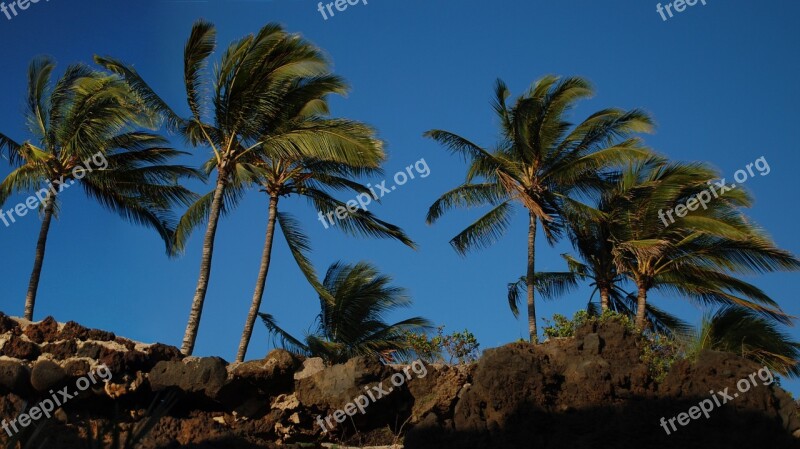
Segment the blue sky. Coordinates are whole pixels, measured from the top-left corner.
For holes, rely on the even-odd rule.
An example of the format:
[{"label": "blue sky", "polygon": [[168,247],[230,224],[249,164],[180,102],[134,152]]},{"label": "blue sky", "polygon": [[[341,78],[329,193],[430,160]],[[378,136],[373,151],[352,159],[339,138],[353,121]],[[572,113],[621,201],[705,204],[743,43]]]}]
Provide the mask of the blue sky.
[{"label": "blue sky", "polygon": [[[10,21],[0,14],[3,69],[0,73],[0,129],[21,141],[26,138],[22,119],[26,66],[35,55],[50,54],[59,62],[59,69],[97,54],[111,55],[131,63],[174,108],[187,112],[182,91],[182,47],[193,22],[201,17],[216,23],[222,46],[275,20],[321,46],[353,88],[348,98],[333,100],[333,114],[374,124],[388,144],[390,158],[385,168],[387,177],[424,157],[432,173],[392,191],[372,212],[403,227],[421,247],[415,252],[396,242],[356,239],[322,227],[311,207],[296,198],[281,204],[303,222],[314,248],[312,259],[319,272],[335,261],[371,261],[411,292],[415,306],[392,318],[423,315],[453,331],[469,328],[486,349],[526,336],[526,321],[514,319],[505,303],[505,284],[524,273],[526,218],[520,212],[505,238],[492,248],[460,258],[447,241],[479,215],[480,211],[456,211],[432,227],[424,224],[425,211],[440,194],[463,181],[464,164],[420,135],[430,128],[445,128],[487,145],[494,143],[496,126],[489,104],[493,81],[501,76],[517,95],[542,74],[579,75],[591,79],[598,93],[574,112],[575,121],[602,107],[643,108],[654,115],[659,128],[646,142],[673,159],[708,161],[729,177],[763,155],[772,167],[769,175],[749,180],[746,186],[758,200],[749,214],[784,248],[800,254],[800,240],[796,232],[799,151],[795,137],[800,86],[797,82],[800,3],[708,0],[664,22],[656,11],[656,2],[639,0],[538,2],[498,0],[369,0],[325,20],[312,0],[232,1],[52,1],[34,4]],[[156,233],[130,225],[85,199],[80,188],[65,193],[61,213],[52,227],[35,318],[53,315],[60,321],[73,320],[142,341],[180,345],[198,272],[201,231],[195,234],[184,257],[168,260]],[[266,223],[266,198],[253,191],[220,226],[211,282],[195,354],[233,359],[254,286]],[[312,324],[319,303],[291,260],[283,240],[279,238],[262,310],[274,314],[285,328],[300,335]],[[30,214],[12,227],[0,227],[0,311],[21,316],[40,221]],[[797,274],[775,274],[751,279],[793,314],[800,315],[796,294]],[[539,302],[539,317],[572,313],[585,304],[589,291],[584,289],[557,302]],[[681,299],[654,295],[652,302],[697,323],[703,312]],[[570,250],[564,243],[552,249],[539,239],[537,269],[563,270],[560,253]],[[271,346],[261,323],[257,324],[249,357],[261,357]],[[201,148],[185,162],[198,165],[208,154]],[[800,394],[800,382],[783,381],[789,389]],[[23,197],[9,199],[6,209]],[[797,339],[799,328],[789,330]]]}]

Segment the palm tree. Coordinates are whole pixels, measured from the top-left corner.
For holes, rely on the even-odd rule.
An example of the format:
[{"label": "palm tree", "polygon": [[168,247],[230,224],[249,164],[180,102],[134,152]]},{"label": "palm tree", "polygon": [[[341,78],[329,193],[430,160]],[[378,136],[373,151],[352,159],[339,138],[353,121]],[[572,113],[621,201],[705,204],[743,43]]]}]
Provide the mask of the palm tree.
[{"label": "palm tree", "polygon": [[[318,116],[318,112],[308,116],[309,100],[324,106],[321,98],[302,95],[299,101],[286,100],[282,106],[288,114],[283,121],[272,126],[273,131],[260,150],[261,158],[248,165],[269,199],[267,230],[256,287],[237,353],[237,362],[244,360],[264,294],[270,264],[276,225],[278,223],[298,264],[305,275],[320,294],[324,294],[311,265],[302,254],[306,238],[295,221],[287,214],[278,211],[281,197],[299,196],[306,197],[319,211],[320,217],[339,208],[346,208],[346,204],[333,198],[326,190],[344,190],[371,195],[368,188],[352,180],[353,177],[382,173],[376,168],[385,157],[381,143],[373,138],[374,132],[365,125],[345,120],[327,119]],[[348,233],[396,239],[413,248],[414,244],[400,228],[380,220],[368,211],[359,209],[348,213],[348,217],[337,222],[335,226]],[[364,151],[374,157],[368,164],[357,166],[340,163],[329,159],[330,144],[341,144],[343,151]],[[296,145],[306,145],[305,154],[316,154],[316,157],[288,157],[272,146],[284,139],[286,134],[293,134]],[[321,128],[341,138],[341,142],[332,142],[321,134]],[[338,80],[334,85],[338,89],[342,86]]]},{"label": "palm tree", "polygon": [[270,333],[280,341],[280,345],[293,352],[312,357],[321,357],[329,364],[343,363],[356,356],[373,356],[380,357],[387,352],[393,351],[402,356],[407,355],[409,349],[406,339],[406,332],[429,330],[433,325],[427,320],[419,317],[407,319],[391,325],[385,322],[384,315],[396,309],[409,306],[411,302],[402,288],[391,286],[391,278],[379,273],[376,268],[365,262],[350,265],[337,262],[330,266],[322,284],[326,295],[320,295],[321,312],[317,317],[315,329],[301,341],[280,328],[272,314],[259,314]]},{"label": "palm tree", "polygon": [[718,173],[704,164],[668,163],[655,158],[628,166],[617,187],[621,201],[610,214],[614,258],[617,270],[634,282],[637,288],[637,309],[636,326],[644,330],[648,291],[654,288],[678,296],[686,297],[703,305],[738,305],[787,324],[789,319],[771,298],[758,288],[738,278],[738,275],[799,269],[800,263],[792,254],[776,247],[767,235],[741,213],[740,208],[749,206],[752,200],[741,187],[724,193],[707,194],[711,198],[704,209],[693,203],[696,210],[681,217],[676,214],[674,223],[663,218],[665,211],[670,211],[709,189],[710,180],[718,179]]},{"label": "palm tree", "polygon": [[[589,281],[592,290],[586,310],[592,315],[598,315],[609,310],[628,316],[633,321],[636,315],[636,296],[625,289],[626,277],[617,271],[614,258],[609,218],[620,199],[616,186],[618,181],[610,179],[601,194],[596,209],[601,213],[588,216],[571,216],[567,222],[566,231],[573,247],[577,252],[577,257],[569,254],[562,254],[569,268],[569,272],[536,272],[536,291],[546,299],[554,299],[569,293],[577,288],[581,281]],[[654,332],[670,336],[686,335],[691,329],[690,325],[682,320],[648,303],[646,310],[646,321]],[[508,284],[508,299],[512,312],[517,316],[519,299],[525,288],[525,278],[521,277],[517,282]],[[593,302],[596,293],[600,295],[600,308]],[[653,160],[658,160],[655,155]]]},{"label": "palm tree", "polygon": [[[287,157],[319,156],[315,148],[315,154],[303,154],[313,147],[304,142],[314,129],[299,134],[285,133],[265,147],[266,140],[272,138],[271,127],[284,114],[283,103],[289,93],[305,80],[310,84],[322,85],[330,80],[329,63],[318,48],[296,35],[288,33],[276,24],[268,24],[259,31],[231,44],[224,53],[213,74],[205,74],[204,70],[216,46],[216,32],[213,24],[200,20],[194,26],[185,47],[184,58],[184,79],[190,118],[181,118],[151,89],[134,69],[114,59],[95,57],[98,63],[123,76],[140,95],[148,101],[148,106],[164,117],[169,128],[180,133],[194,146],[208,146],[213,152],[213,163],[206,166],[217,171],[215,189],[200,199],[181,220],[176,233],[175,252],[183,251],[190,231],[207,221],[197,285],[182,346],[183,354],[193,353],[209,281],[216,233],[221,215],[232,209],[247,187],[254,181],[247,165],[258,157],[257,152],[266,147]],[[377,159],[373,153],[379,149],[374,145],[360,145],[361,151],[352,151],[352,147],[343,145],[344,138],[332,132],[323,125],[317,129],[319,140],[329,141],[327,159],[354,166],[368,166]],[[305,91],[313,98],[320,98],[316,90]]]},{"label": "palm tree", "polygon": [[96,72],[83,65],[72,65],[53,86],[50,79],[56,64],[49,58],[38,58],[31,63],[28,73],[28,92],[26,116],[31,139],[20,144],[4,134],[0,134],[0,150],[5,149],[12,165],[16,167],[0,185],[0,207],[14,192],[36,192],[42,214],[42,222],[37,244],[34,264],[26,296],[24,318],[32,320],[51,222],[59,207],[58,197],[63,190],[79,182],[87,196],[129,221],[153,228],[160,234],[167,248],[171,248],[174,223],[170,211],[175,205],[189,205],[196,196],[176,183],[179,178],[201,176],[196,171],[180,165],[164,165],[167,161],[182,154],[165,146],[165,140],[158,135],[141,131],[141,126],[152,126],[152,118],[145,114],[140,100],[118,77]]},{"label": "palm tree", "polygon": [[632,134],[651,131],[652,124],[648,115],[638,110],[606,109],[593,114],[575,127],[566,121],[565,114],[580,100],[591,96],[593,91],[588,81],[581,78],[561,78],[548,76],[536,82],[513,106],[506,105],[510,92],[502,81],[497,81],[493,106],[500,122],[500,143],[493,150],[487,150],[456,134],[440,130],[429,131],[425,134],[471,162],[465,183],[441,196],[430,208],[427,218],[429,224],[435,222],[446,210],[456,207],[492,206],[491,210],[451,240],[451,245],[462,255],[472,249],[486,247],[495,242],[509,228],[513,202],[519,201],[528,211],[528,253],[526,281],[528,322],[531,342],[538,342],[535,307],[535,245],[537,228],[540,224],[549,243],[553,244],[561,234],[565,214],[571,210],[591,213],[591,209],[577,200],[579,196],[595,192],[603,183],[602,171],[606,168],[650,154]]},{"label": "palm tree", "polygon": [[765,318],[752,310],[737,306],[724,306],[712,314],[704,317],[701,328],[690,346],[693,351],[705,349],[735,353],[761,364],[782,375],[793,377],[800,377],[800,344],[794,341],[787,335],[781,332],[774,321]]}]

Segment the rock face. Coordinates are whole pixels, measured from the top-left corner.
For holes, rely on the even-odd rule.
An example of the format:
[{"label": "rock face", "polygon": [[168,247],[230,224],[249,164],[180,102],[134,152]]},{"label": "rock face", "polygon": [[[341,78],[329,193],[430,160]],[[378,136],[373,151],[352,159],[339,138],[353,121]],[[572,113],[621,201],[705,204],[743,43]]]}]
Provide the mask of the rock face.
[{"label": "rock face", "polygon": [[[511,449],[587,448],[766,447],[778,449],[800,447],[800,427],[795,402],[759,366],[729,353],[704,352],[695,360],[676,363],[662,383],[655,382],[641,359],[641,341],[618,323],[588,324],[577,331],[575,338],[559,339],[535,346],[519,342],[487,351],[478,363],[468,366],[413,365],[392,367],[368,358],[355,358],[344,364],[326,367],[320,359],[305,359],[277,349],[262,359],[232,365],[219,358],[184,358],[176,348],[159,344],[145,345],[73,323],[60,324],[51,318],[34,324],[0,315],[0,419],[16,419],[25,406],[42,400],[50,389],[71,388],[105,364],[108,381],[86,389],[53,412],[57,418],[44,433],[50,437],[43,447],[85,449],[85,427],[101,427],[122,417],[123,430],[145,419],[150,404],[174,397],[178,403],[159,420],[140,448],[147,449],[182,447],[241,449],[291,447],[297,442],[313,448],[325,441],[343,442],[356,447],[390,445],[405,437],[405,448],[496,448]],[[723,392],[733,398],[683,425],[676,419],[703,401],[721,400]],[[8,435],[0,431],[0,447],[4,447]]]},{"label": "rock face", "polygon": [[423,423],[410,431],[406,441],[407,448],[532,448],[595,447],[604,448],[751,447],[794,448],[800,445],[791,435],[800,428],[795,406],[789,395],[774,384],[766,386],[762,382],[723,406],[683,426],[677,422],[674,430],[666,423],[668,433],[661,425],[660,418],[673,418],[708,399],[712,390],[719,391],[727,387],[733,396],[737,381],[755,373],[762,367],[732,354],[711,352],[701,353],[696,362],[682,361],[675,365],[664,382],[656,384],[648,373],[648,367],[640,361],[637,339],[617,323],[588,325],[578,330],[575,338],[554,341],[535,347],[525,343],[518,343],[486,351],[472,377],[471,383],[455,406],[453,422]]}]

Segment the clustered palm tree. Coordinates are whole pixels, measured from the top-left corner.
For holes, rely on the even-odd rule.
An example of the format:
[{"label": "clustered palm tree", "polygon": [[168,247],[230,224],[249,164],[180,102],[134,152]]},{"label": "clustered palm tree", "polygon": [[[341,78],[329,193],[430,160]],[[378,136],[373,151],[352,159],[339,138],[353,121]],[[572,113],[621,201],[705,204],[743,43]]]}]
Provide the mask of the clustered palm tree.
[{"label": "clustered palm tree", "polygon": [[538,342],[535,306],[535,245],[538,226],[540,225],[549,244],[554,244],[562,234],[566,214],[586,214],[589,208],[579,201],[582,196],[599,190],[605,182],[603,170],[645,156],[648,152],[635,133],[651,131],[652,121],[648,115],[638,110],[603,109],[574,127],[567,120],[566,115],[578,101],[593,95],[593,89],[588,81],[578,77],[562,79],[549,75],[536,82],[511,106],[506,103],[511,94],[504,82],[498,81],[495,87],[493,108],[500,122],[500,142],[495,147],[486,149],[457,134],[441,130],[429,130],[425,135],[435,140],[452,152],[461,155],[470,162],[465,183],[444,194],[431,206],[427,216],[427,223],[433,223],[452,207],[475,207],[489,205],[492,209],[451,240],[452,247],[461,254],[493,244],[509,227],[514,203],[520,203],[528,212],[528,256],[525,280],[527,296],[527,314],[531,342]]},{"label": "clustered palm tree", "polygon": [[[31,139],[20,143],[0,133],[0,150],[15,168],[0,185],[0,207],[16,192],[39,192],[42,223],[25,308],[25,318],[32,320],[50,225],[58,210],[59,185],[80,183],[86,194],[129,221],[156,229],[171,256],[183,253],[194,230],[205,225],[199,275],[181,348],[186,355],[194,351],[209,284],[217,232],[221,217],[233,211],[244,194],[256,188],[266,195],[266,235],[255,287],[236,358],[244,361],[258,316],[286,348],[335,363],[354,356],[407,351],[406,332],[431,329],[428,321],[418,317],[389,325],[382,315],[410,303],[403,290],[390,285],[391,280],[369,264],[334,263],[320,282],[308,257],[310,242],[296,219],[279,208],[286,197],[303,197],[324,215],[346,208],[335,192],[371,194],[359,179],[380,174],[387,155],[375,129],[363,123],[331,116],[328,98],[348,92],[347,82],[335,75],[319,47],[273,23],[229,45],[209,70],[217,45],[214,25],[201,20],[194,25],[185,46],[183,70],[187,112],[182,115],[165,102],[130,65],[110,57],[94,57],[105,73],[80,65],[71,66],[53,86],[50,79],[55,64],[47,58],[31,63],[26,116]],[[720,309],[707,320],[696,345],[700,347],[736,351],[766,363],[783,373],[797,376],[799,348],[776,327],[792,322],[772,298],[740,276],[800,268],[800,260],[777,245],[741,211],[753,201],[743,189],[714,193],[714,200],[669,223],[661,215],[707,191],[718,173],[705,164],[671,162],[648,149],[638,135],[652,131],[653,121],[643,110],[600,109],[575,125],[568,120],[571,110],[594,91],[584,78],[545,76],[512,102],[509,87],[497,80],[491,105],[500,125],[498,143],[486,148],[452,132],[434,129],[424,134],[469,163],[464,183],[441,195],[429,208],[426,221],[431,225],[453,208],[489,207],[488,211],[449,242],[460,255],[492,245],[509,230],[515,208],[526,210],[527,260],[525,275],[508,285],[508,304],[516,317],[525,295],[530,342],[537,343],[536,296],[555,299],[586,281],[594,288],[588,306],[599,313],[591,300],[599,293],[601,311],[613,310],[632,316],[639,330],[683,335],[690,331],[688,324],[647,302],[652,289]],[[278,228],[286,240],[291,254],[319,298],[321,307],[315,329],[301,341],[279,327],[274,316],[261,311]],[[393,239],[413,248],[413,241],[398,227],[358,209],[335,224],[348,235]],[[577,254],[564,254],[566,272],[536,272],[536,238],[540,228],[551,246],[566,236]],[[188,146],[207,149],[207,160],[199,170],[169,162],[183,153],[169,147],[159,128],[180,136]],[[199,197],[178,181],[213,176],[214,189]],[[102,167],[84,167],[94,156],[103,159]],[[176,207],[187,208],[180,219],[172,218]]]},{"label": "clustered palm tree", "polygon": [[[526,275],[508,286],[508,304],[516,317],[523,291],[527,294],[528,318],[531,342],[537,342],[534,293],[546,298],[558,297],[576,288],[581,280],[589,280],[600,297],[601,311],[612,310],[634,316],[637,329],[684,336],[691,329],[685,322],[647,303],[648,292],[653,289],[686,298],[704,306],[736,307],[777,323],[790,324],[791,320],[770,297],[754,285],[740,279],[741,275],[800,269],[800,260],[780,248],[741,211],[753,201],[744,189],[713,193],[713,200],[699,208],[696,196],[704,192],[710,199],[711,180],[719,179],[719,174],[705,164],[669,162],[643,146],[633,134],[650,130],[651,119],[640,111],[602,110],[574,127],[563,118],[572,105],[592,92],[587,81],[577,78],[546,77],[536,83],[510,107],[505,103],[510,94],[504,83],[497,81],[493,106],[501,124],[499,144],[487,150],[463,137],[436,129],[425,133],[452,152],[464,156],[469,162],[465,183],[442,195],[428,210],[428,223],[434,223],[445,211],[455,207],[491,206],[491,210],[451,240],[452,245],[460,254],[492,244],[509,228],[511,205],[516,199],[528,210],[528,259]],[[540,224],[550,244],[566,233],[579,256],[565,255],[568,272],[535,272],[536,224]],[[661,218],[663,212],[694,201],[694,212],[669,222]],[[796,352],[778,341],[774,347],[788,349],[781,354],[797,363]],[[636,287],[634,294],[626,290],[628,281]]]}]

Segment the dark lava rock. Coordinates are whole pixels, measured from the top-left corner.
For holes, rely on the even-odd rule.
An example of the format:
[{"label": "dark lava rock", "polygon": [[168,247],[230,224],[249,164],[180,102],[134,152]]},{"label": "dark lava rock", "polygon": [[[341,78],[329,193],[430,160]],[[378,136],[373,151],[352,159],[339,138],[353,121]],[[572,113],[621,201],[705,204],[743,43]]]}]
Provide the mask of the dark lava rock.
[{"label": "dark lava rock", "polygon": [[[395,371],[372,358],[357,357],[343,364],[331,366],[316,374],[296,381],[295,393],[302,406],[314,414],[325,416],[338,410],[344,410],[345,406],[361,396],[368,397],[367,389],[375,396],[375,401],[369,401],[368,412],[364,414],[357,412],[346,421],[347,427],[343,424],[334,431],[338,434],[350,435],[354,426],[359,431],[384,427],[389,423],[404,423],[411,413],[411,396],[405,384],[395,388],[389,380]],[[373,387],[378,387],[382,392],[374,391]]]},{"label": "dark lava rock", "polygon": [[104,346],[94,343],[88,342],[90,343],[85,343],[77,350],[76,355],[79,357],[84,357],[94,359],[96,360],[100,358],[101,352],[106,349]]},{"label": "dark lava rock", "polygon": [[118,336],[113,340],[117,343],[125,347],[129,350],[135,350],[136,343],[134,341],[121,337]]},{"label": "dark lava rock", "polygon": [[85,376],[90,372],[91,368],[90,364],[88,361],[80,359],[73,359],[65,362],[64,366],[64,370],[67,376],[74,378]]},{"label": "dark lava rock", "polygon": [[231,370],[231,374],[234,380],[241,380],[252,386],[272,393],[285,392],[290,391],[294,383],[293,376],[295,372],[302,364],[302,360],[289,352],[281,349],[277,349],[270,352],[264,360],[246,362],[239,364]]},{"label": "dark lava rock", "polygon": [[69,321],[63,326],[58,339],[69,340],[75,340],[86,341],[90,340],[99,341],[116,341],[116,335],[110,332],[94,329],[87,328],[73,321]]},{"label": "dark lava rock", "polygon": [[[220,401],[227,406],[250,418],[263,416],[269,410],[270,398],[282,393],[288,393],[292,391],[294,384],[294,373],[302,364],[301,358],[281,349],[277,349],[270,352],[264,360],[252,361],[232,365],[230,371],[230,379],[219,393]],[[248,402],[251,406],[241,407]]]},{"label": "dark lava rock", "polygon": [[4,390],[4,392],[10,392],[21,395],[30,393],[31,388],[30,381],[30,371],[26,366],[18,362],[4,360],[0,362],[0,390]]},{"label": "dark lava rock", "polygon": [[49,316],[42,321],[41,322],[29,325],[25,328],[23,332],[30,340],[40,344],[46,342],[53,342],[59,340],[58,322],[53,317]]},{"label": "dark lava rock", "polygon": [[154,364],[161,361],[178,361],[183,360],[184,356],[177,347],[156,343],[146,348],[145,351],[150,361]]},{"label": "dark lava rock", "polygon": [[75,356],[78,349],[76,340],[67,340],[56,343],[49,343],[42,346],[42,351],[51,355],[58,360],[65,360]]},{"label": "dark lava rock", "polygon": [[195,359],[188,362],[178,361],[164,361],[157,363],[148,375],[151,388],[155,391],[159,391],[174,387],[188,393],[202,393],[210,399],[216,399],[218,393],[227,381],[227,374],[226,363],[223,359],[216,357]]},{"label": "dark lava rock", "polygon": [[61,331],[59,335],[59,339],[66,340],[86,340],[87,338],[89,329],[73,321],[69,321],[63,326]]},{"label": "dark lava rock", "polygon": [[577,330],[575,338],[551,341],[540,345],[517,343],[486,351],[456,404],[452,421],[428,417],[408,432],[404,443],[407,449],[457,448],[462,449],[497,447],[506,449],[615,448],[641,447],[650,449],[763,447],[786,449],[800,447],[800,441],[790,435],[799,427],[793,405],[787,394],[773,386],[760,386],[739,397],[736,403],[714,409],[709,420],[702,417],[667,433],[660,420],[674,418],[710,398],[710,391],[735,386],[739,379],[746,378],[760,367],[733,354],[702,354],[696,363],[687,360],[677,363],[660,386],[648,375],[648,367],[640,360],[642,341],[621,324],[614,321],[600,324],[594,323]]},{"label": "dark lava rock", "polygon": [[54,387],[60,384],[67,379],[67,375],[64,369],[54,362],[47,360],[42,360],[35,363],[31,371],[31,383],[34,388],[41,392],[45,392]]},{"label": "dark lava rock", "polygon": [[139,351],[117,351],[113,349],[103,347],[98,358],[100,363],[106,365],[113,375],[121,375],[127,373],[133,373],[149,368],[148,363],[147,355]]},{"label": "dark lava rock", "polygon": [[19,332],[20,328],[17,322],[1,312],[0,313],[0,335],[9,332]]},{"label": "dark lava rock", "polygon": [[22,339],[22,337],[14,335],[3,345],[0,355],[2,355],[23,360],[34,361],[41,355],[41,351],[38,345],[32,342]]}]

